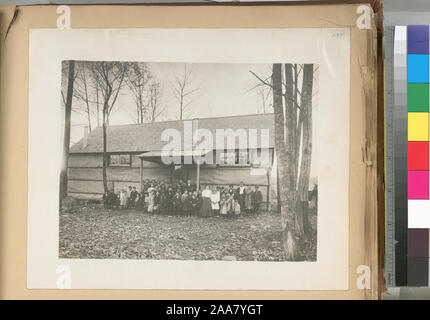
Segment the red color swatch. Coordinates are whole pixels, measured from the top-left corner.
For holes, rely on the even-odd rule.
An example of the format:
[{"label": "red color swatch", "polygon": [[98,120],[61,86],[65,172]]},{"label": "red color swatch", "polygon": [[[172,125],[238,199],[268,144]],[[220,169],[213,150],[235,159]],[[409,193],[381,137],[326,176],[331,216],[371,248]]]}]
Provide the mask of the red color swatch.
[{"label": "red color swatch", "polygon": [[408,170],[429,170],[429,141],[408,141]]}]

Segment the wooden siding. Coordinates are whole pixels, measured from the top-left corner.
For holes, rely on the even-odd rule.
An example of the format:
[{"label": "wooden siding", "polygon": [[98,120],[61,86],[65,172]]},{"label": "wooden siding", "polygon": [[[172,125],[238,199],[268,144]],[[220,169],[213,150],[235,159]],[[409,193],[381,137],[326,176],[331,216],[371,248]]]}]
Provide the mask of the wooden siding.
[{"label": "wooden siding", "polygon": [[[101,198],[103,193],[102,170],[102,155],[86,154],[71,154],[69,158],[68,181],[68,191],[70,196],[86,199],[95,198]],[[158,163],[147,161],[142,161],[142,169],[140,166],[141,161],[137,154],[133,154],[132,159],[131,166],[127,167],[108,167],[107,172],[109,188],[113,188],[116,192],[121,189],[127,189],[130,185],[135,186],[140,190],[140,184],[141,174],[143,179],[160,179],[166,181],[170,181],[171,173],[170,168]],[[266,175],[253,175],[249,166],[209,166],[202,165],[200,173],[200,180],[201,184],[219,185],[233,185],[238,186],[241,180],[248,185],[259,185],[264,196],[266,193],[268,183]],[[196,180],[196,166],[185,166],[185,173],[188,172],[185,176],[179,171],[173,171],[173,179],[175,180],[188,178],[194,181]],[[276,184],[271,183],[271,189],[276,188]]]}]

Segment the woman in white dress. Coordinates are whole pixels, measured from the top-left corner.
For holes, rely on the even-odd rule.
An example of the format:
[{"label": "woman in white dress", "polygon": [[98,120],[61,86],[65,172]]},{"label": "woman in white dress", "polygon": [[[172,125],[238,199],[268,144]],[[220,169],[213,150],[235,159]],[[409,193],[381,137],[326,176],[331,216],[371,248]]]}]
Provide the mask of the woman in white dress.
[{"label": "woman in white dress", "polygon": [[212,193],[208,185],[202,192],[202,200],[201,211],[200,215],[203,217],[209,217],[213,215],[212,205],[211,204],[211,197]]},{"label": "woman in white dress", "polygon": [[215,186],[214,186],[212,190],[211,199],[212,211],[213,209],[214,214],[219,214],[220,207],[219,205],[220,197],[220,193]]},{"label": "woman in white dress", "polygon": [[148,197],[148,210],[147,208],[148,213],[152,213],[154,212],[155,196],[154,192],[155,193],[153,188],[150,188],[149,194]]}]

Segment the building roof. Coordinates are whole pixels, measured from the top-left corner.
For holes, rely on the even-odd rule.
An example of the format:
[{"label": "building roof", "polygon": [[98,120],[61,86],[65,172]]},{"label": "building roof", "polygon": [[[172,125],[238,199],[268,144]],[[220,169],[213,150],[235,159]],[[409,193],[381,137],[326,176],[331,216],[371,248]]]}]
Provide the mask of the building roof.
[{"label": "building roof", "polygon": [[[268,114],[259,114],[211,118],[179,120],[139,124],[115,125],[107,127],[107,151],[111,153],[116,152],[136,152],[159,151],[169,142],[161,141],[161,135],[164,130],[169,129],[175,129],[179,131],[183,140],[184,121],[193,121],[193,127],[210,130],[213,136],[215,146],[216,129],[230,129],[234,130],[241,129],[245,129],[248,134],[248,129],[257,129],[257,136],[258,146],[260,143],[260,134],[262,129],[269,129],[269,147],[274,147],[274,113]],[[70,148],[70,153],[99,153],[103,152],[102,128],[98,127],[88,134],[87,139],[83,138]],[[238,139],[236,139],[236,146],[238,146]]]}]

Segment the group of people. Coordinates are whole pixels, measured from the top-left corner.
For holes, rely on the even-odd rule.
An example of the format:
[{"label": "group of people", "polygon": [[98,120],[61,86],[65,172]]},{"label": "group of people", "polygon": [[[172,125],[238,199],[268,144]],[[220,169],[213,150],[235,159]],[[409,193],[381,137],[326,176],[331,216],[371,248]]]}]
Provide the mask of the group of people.
[{"label": "group of people", "polygon": [[151,214],[193,216],[197,216],[208,217],[216,215],[226,216],[237,216],[244,213],[249,214],[259,213],[263,197],[262,193],[257,186],[245,186],[242,181],[238,187],[231,186],[217,186],[203,185],[200,190],[197,190],[197,186],[189,180],[185,182],[181,180],[175,184],[168,183],[155,179],[143,181],[141,193],[137,191],[136,187],[129,186],[128,190],[121,190],[116,193],[110,189],[103,197],[104,206],[108,209],[116,208],[125,209],[134,208]]}]

